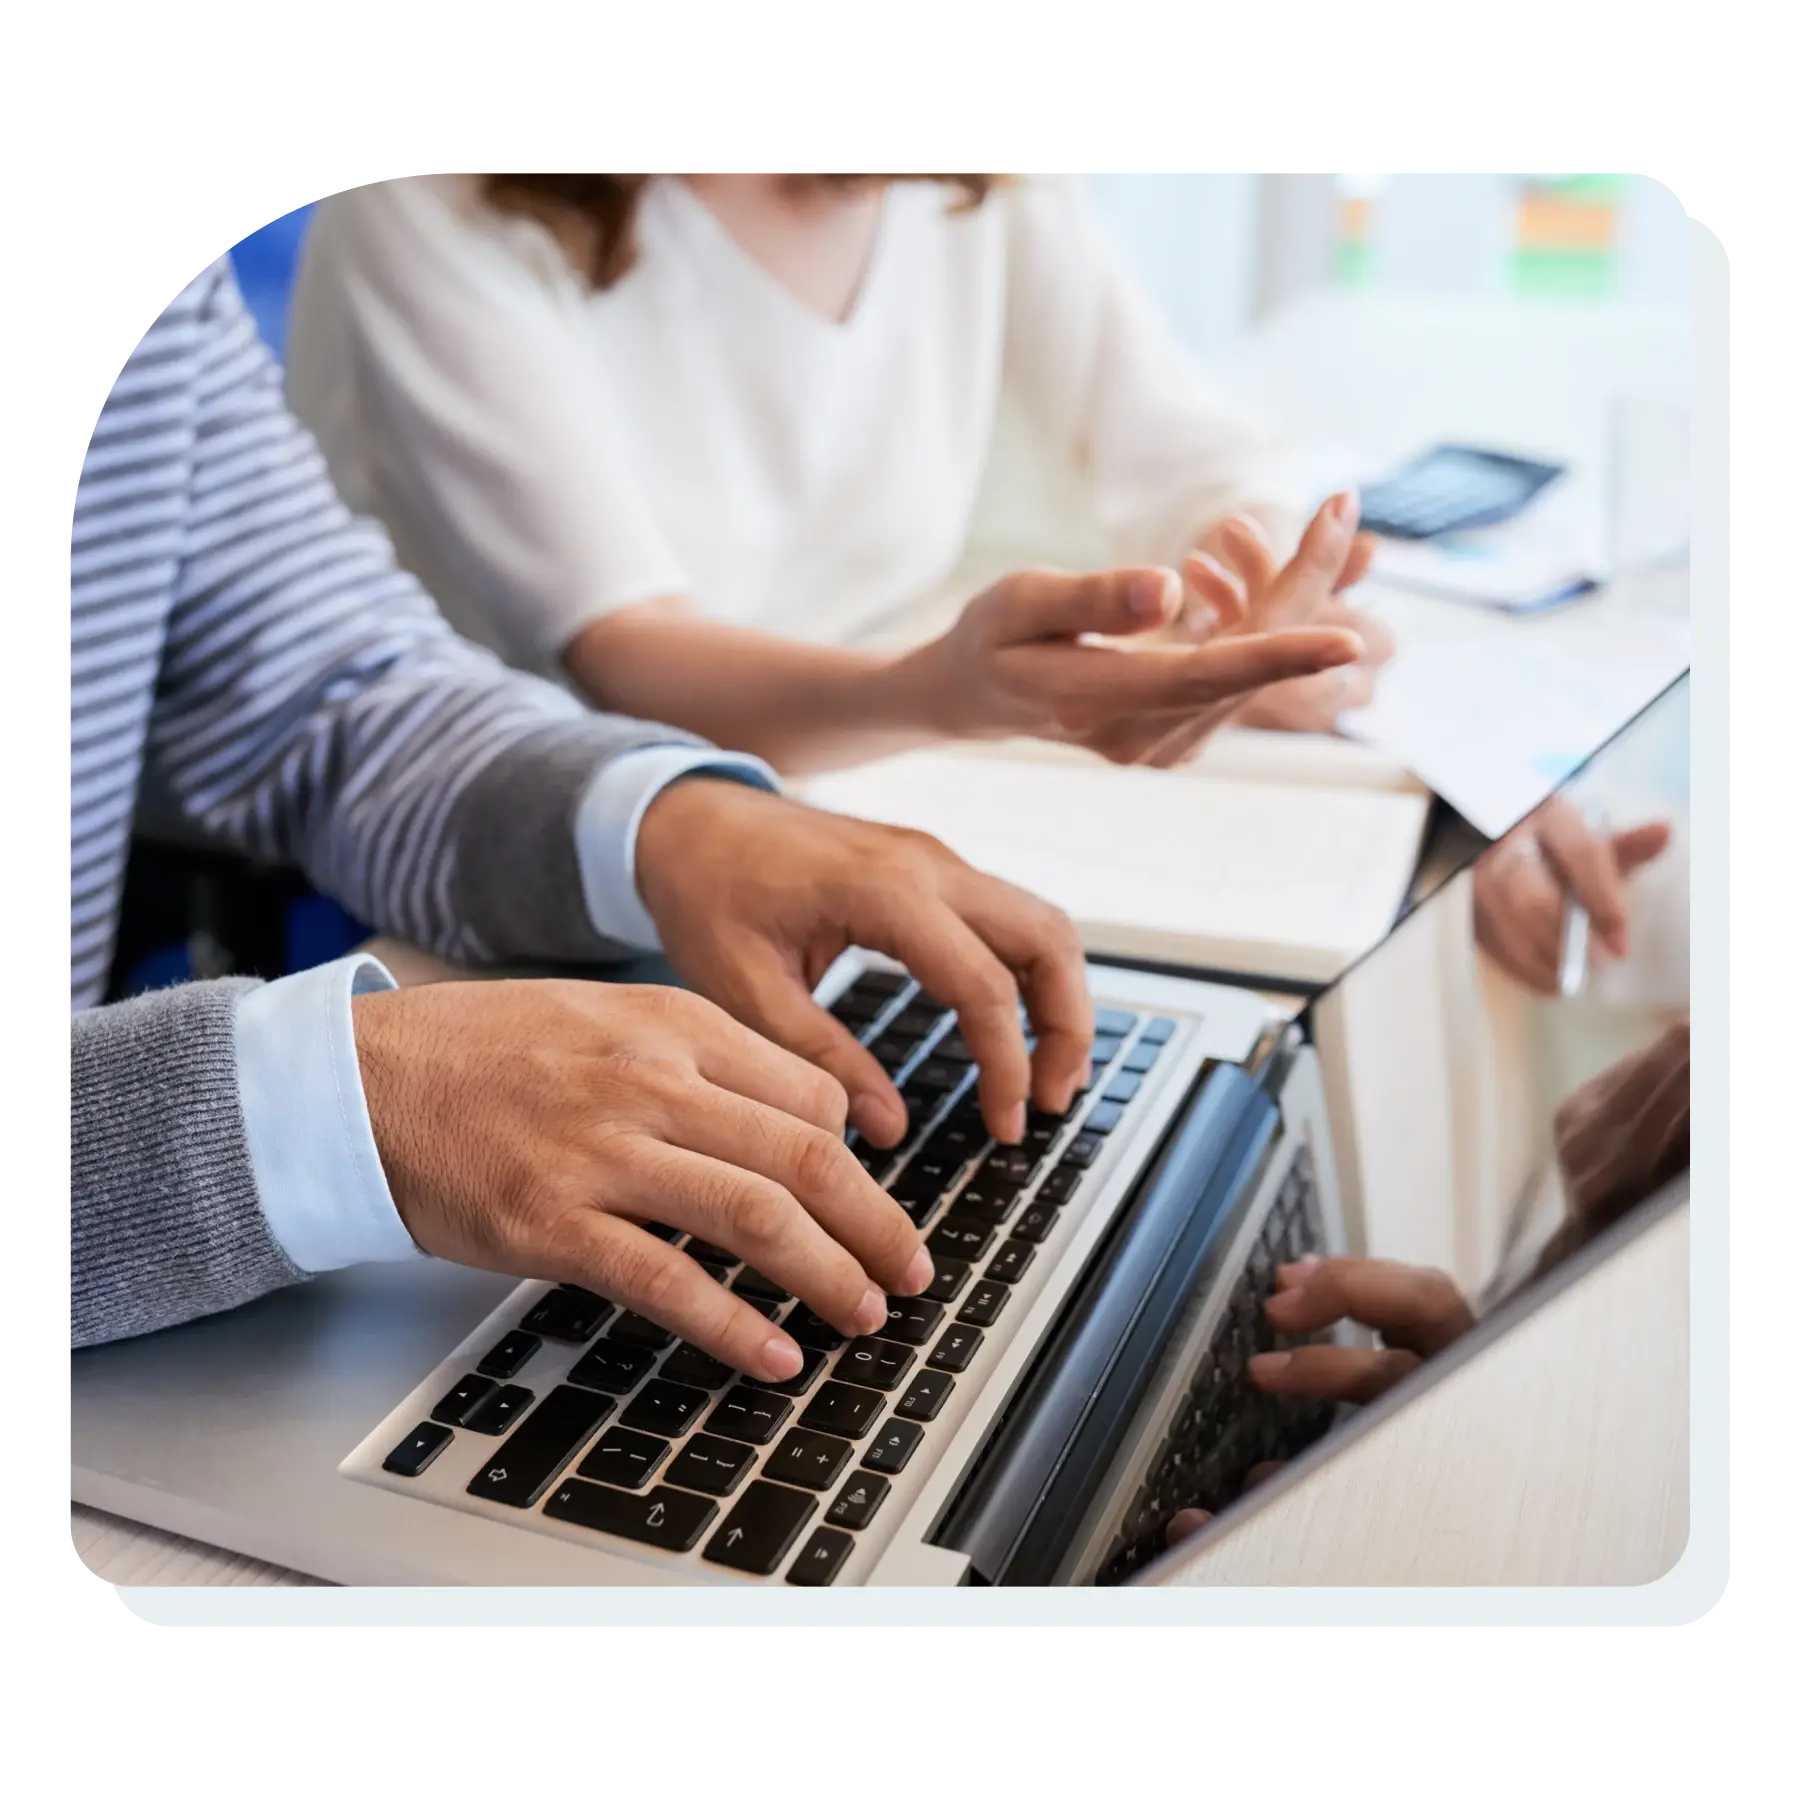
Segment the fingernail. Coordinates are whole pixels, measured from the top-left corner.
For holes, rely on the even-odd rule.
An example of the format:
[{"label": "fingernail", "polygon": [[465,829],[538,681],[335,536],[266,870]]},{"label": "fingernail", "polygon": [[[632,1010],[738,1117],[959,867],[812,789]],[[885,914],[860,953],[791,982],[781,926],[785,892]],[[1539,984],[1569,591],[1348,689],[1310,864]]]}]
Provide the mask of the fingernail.
[{"label": "fingernail", "polygon": [[1291,1360],[1291,1354],[1287,1352],[1260,1353],[1251,1357],[1247,1366],[1253,1378],[1278,1374],[1287,1368]]},{"label": "fingernail", "polygon": [[1341,527],[1354,526],[1360,514],[1360,501],[1356,490],[1346,490],[1334,496],[1330,503],[1330,512]]},{"label": "fingernail", "polygon": [[1295,1282],[1304,1282],[1321,1263],[1321,1258],[1316,1255],[1307,1255],[1278,1266],[1278,1279],[1287,1278]]},{"label": "fingernail", "polygon": [[883,1294],[872,1285],[867,1290],[853,1316],[860,1331],[865,1334],[872,1333],[887,1321],[888,1311],[887,1301]]},{"label": "fingernail", "polygon": [[1026,1122],[1026,1109],[1023,1102],[1015,1104],[1003,1117],[1002,1128],[996,1135],[1004,1143],[1015,1144],[1023,1139]]},{"label": "fingernail", "polygon": [[804,1360],[799,1346],[785,1334],[775,1333],[768,1338],[762,1351],[762,1367],[767,1378],[785,1380],[800,1373]]},{"label": "fingernail", "polygon": [[916,1295],[930,1285],[935,1275],[934,1263],[929,1251],[922,1246],[909,1265],[902,1283],[905,1293]]},{"label": "fingernail", "polygon": [[848,1122],[861,1134],[882,1147],[887,1147],[897,1140],[906,1127],[905,1107],[892,1105],[876,1095],[864,1094],[853,1100],[848,1110]]},{"label": "fingernail", "polygon": [[1129,590],[1129,608],[1135,616],[1146,621],[1157,621],[1168,617],[1173,594],[1178,591],[1170,571],[1162,571],[1155,574],[1134,577]]}]

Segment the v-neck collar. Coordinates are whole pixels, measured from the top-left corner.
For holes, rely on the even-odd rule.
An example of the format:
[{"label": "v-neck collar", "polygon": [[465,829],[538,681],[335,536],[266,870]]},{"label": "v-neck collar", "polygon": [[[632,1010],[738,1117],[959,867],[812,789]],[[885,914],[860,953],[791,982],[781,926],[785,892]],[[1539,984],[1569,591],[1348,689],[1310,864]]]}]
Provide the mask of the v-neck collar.
[{"label": "v-neck collar", "polygon": [[808,331],[824,341],[849,342],[861,336],[867,320],[878,309],[875,303],[890,261],[889,248],[894,231],[893,187],[884,187],[874,238],[848,311],[842,319],[833,319],[804,301],[745,248],[687,183],[674,176],[657,179],[651,191],[663,193],[674,224],[688,242],[722,266],[743,287],[762,297],[759,304],[792,320],[797,329]]}]

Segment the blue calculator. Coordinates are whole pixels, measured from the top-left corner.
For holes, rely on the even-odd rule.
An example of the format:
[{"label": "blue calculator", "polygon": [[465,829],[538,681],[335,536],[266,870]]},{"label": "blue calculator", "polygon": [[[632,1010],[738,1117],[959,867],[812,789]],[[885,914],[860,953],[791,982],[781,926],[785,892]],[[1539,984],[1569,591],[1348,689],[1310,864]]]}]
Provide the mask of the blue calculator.
[{"label": "blue calculator", "polygon": [[1513,517],[1564,472],[1564,466],[1463,446],[1441,445],[1362,490],[1362,529],[1391,538],[1422,541],[1444,533],[1500,524]]}]

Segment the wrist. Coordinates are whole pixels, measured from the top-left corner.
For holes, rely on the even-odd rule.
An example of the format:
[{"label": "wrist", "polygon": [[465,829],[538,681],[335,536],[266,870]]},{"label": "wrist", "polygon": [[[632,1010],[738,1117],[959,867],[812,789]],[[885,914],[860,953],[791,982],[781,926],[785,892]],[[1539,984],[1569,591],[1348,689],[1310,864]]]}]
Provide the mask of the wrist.
[{"label": "wrist", "polygon": [[700,769],[667,783],[650,801],[637,828],[634,869],[638,897],[660,932],[685,893],[706,880],[705,865],[718,855],[724,842],[737,829],[735,821],[745,810],[785,804],[778,794]]}]

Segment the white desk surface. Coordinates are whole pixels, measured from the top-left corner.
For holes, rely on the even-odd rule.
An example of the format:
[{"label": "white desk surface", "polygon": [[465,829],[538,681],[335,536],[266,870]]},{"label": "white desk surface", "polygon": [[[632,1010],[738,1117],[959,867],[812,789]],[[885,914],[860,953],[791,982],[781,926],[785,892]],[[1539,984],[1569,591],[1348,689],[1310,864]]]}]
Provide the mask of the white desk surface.
[{"label": "white desk surface", "polygon": [[[1608,404],[1619,394],[1678,401],[1686,395],[1688,348],[1683,321],[1670,313],[1323,293],[1301,301],[1247,336],[1219,366],[1227,385],[1265,408],[1294,438],[1398,455],[1431,441],[1462,436],[1538,450],[1593,465],[1602,457]],[[313,1585],[308,1578],[78,1506],[72,1509],[73,1540],[86,1565],[111,1582],[128,1585]],[[1304,1574],[1275,1574],[1266,1521],[1257,1532],[1256,1568],[1243,1563],[1236,1545],[1198,1579],[1389,1580],[1407,1576],[1371,1562],[1368,1541],[1341,1566],[1313,1557]],[[1434,1580],[1508,1579],[1495,1561],[1496,1526],[1484,1536],[1479,1506],[1464,1513],[1468,1552],[1434,1568]],[[995,574],[1017,553],[1022,501],[1002,482],[985,503]],[[402,981],[432,978],[434,962],[403,946],[382,945],[381,952]],[[1667,1393],[1657,1421],[1663,1443],[1673,1442],[1675,1406],[1686,1408],[1685,1394]],[[1308,1515],[1312,1544],[1332,1541],[1311,1527],[1322,1498],[1317,1484],[1294,1504]],[[937,613],[926,609],[903,630],[911,638],[932,627]],[[1657,1258],[1662,1279],[1673,1288],[1683,1279],[1668,1255]]]}]

